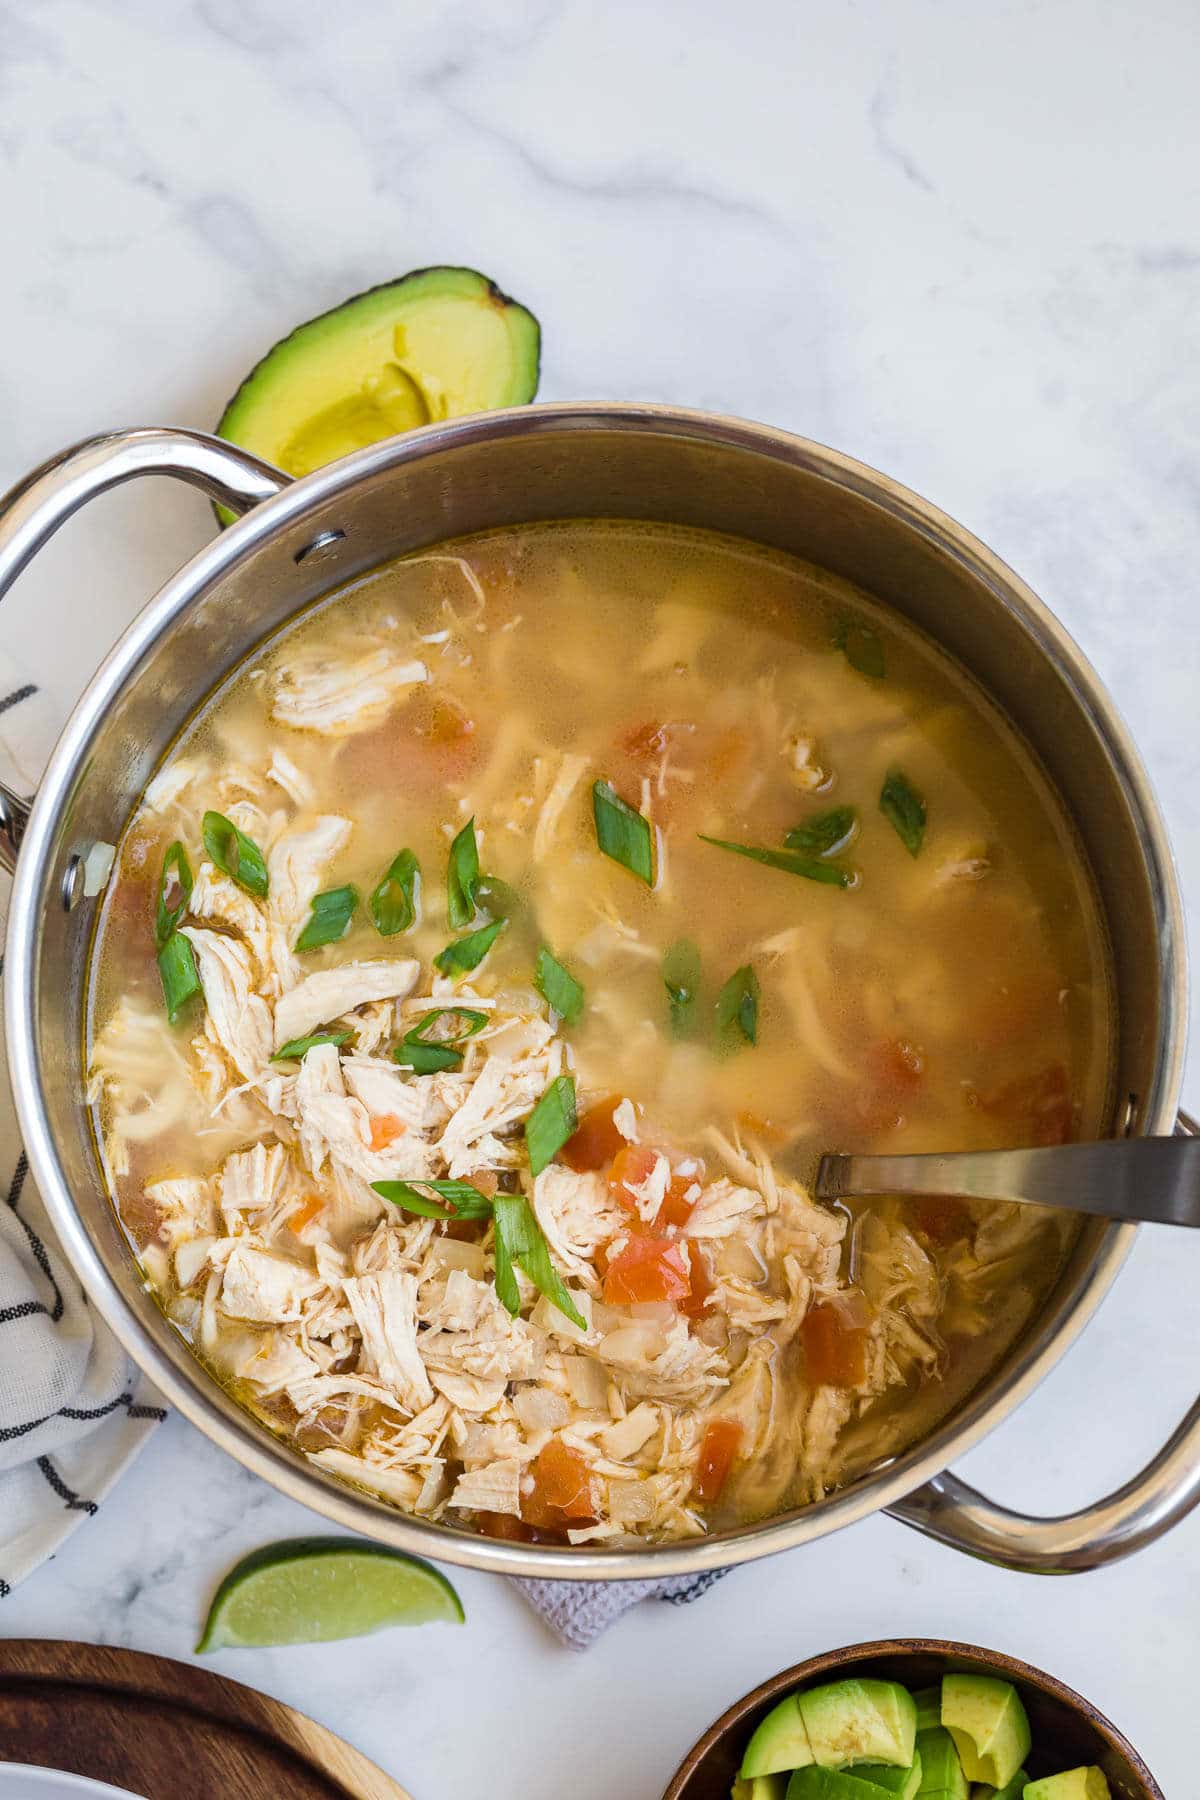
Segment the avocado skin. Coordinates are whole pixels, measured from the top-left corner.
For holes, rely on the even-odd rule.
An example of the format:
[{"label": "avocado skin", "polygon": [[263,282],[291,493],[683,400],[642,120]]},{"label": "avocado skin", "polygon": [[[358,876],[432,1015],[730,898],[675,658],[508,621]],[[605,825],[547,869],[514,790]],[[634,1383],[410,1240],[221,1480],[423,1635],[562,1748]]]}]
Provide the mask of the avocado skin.
[{"label": "avocado skin", "polygon": [[[349,364],[368,333],[387,326],[391,308],[398,323],[421,307],[427,318],[440,301],[474,303],[503,315],[506,328],[501,344],[509,366],[487,368],[478,395],[431,407],[425,383],[431,379],[436,392],[454,375],[453,336],[449,333],[450,355],[442,344],[425,360],[418,354],[409,362],[394,351],[380,353],[377,373],[392,376],[392,401],[402,398],[404,418],[391,424],[382,416],[378,428],[348,429],[349,442],[331,454],[310,459],[314,467],[364,445],[439,418],[529,402],[536,393],[540,376],[541,333],[536,317],[480,272],[457,265],[432,265],[364,290],[294,327],[256,362],[223,410],[216,433],[276,464],[306,425],[318,422],[333,400],[351,409],[363,386],[364,368],[348,369],[344,388],[330,377],[327,365],[337,359],[337,332],[345,328]],[[312,380],[316,364],[322,364],[315,418],[303,405],[305,383]],[[228,524],[234,515],[216,507],[219,522]],[[289,414],[289,402],[299,401],[299,409]]]}]

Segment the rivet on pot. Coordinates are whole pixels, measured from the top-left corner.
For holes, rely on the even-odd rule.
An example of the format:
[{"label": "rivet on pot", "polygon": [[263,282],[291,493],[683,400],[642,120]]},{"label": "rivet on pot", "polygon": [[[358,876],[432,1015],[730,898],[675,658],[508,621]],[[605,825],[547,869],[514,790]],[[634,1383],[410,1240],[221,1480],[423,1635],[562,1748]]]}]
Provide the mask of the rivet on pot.
[{"label": "rivet on pot", "polygon": [[66,862],[61,885],[61,897],[64,910],[70,912],[84,896],[84,860],[78,853],[73,853]]},{"label": "rivet on pot", "polygon": [[339,529],[333,529],[318,534],[311,542],[294,553],[294,561],[298,566],[314,555],[320,555],[345,538],[345,532]]}]

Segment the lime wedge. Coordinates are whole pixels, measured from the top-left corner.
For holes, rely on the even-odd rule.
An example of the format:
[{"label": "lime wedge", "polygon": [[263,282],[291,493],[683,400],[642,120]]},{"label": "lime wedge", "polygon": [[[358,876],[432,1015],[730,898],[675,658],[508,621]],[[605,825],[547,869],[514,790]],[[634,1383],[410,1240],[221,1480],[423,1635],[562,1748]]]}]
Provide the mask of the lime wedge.
[{"label": "lime wedge", "polygon": [[435,1621],[463,1622],[465,1614],[454,1587],[434,1566],[399,1552],[347,1538],[315,1537],[289,1540],[257,1550],[240,1561],[222,1581],[213,1600],[197,1651],[208,1651],[226,1647],[258,1647],[334,1640],[365,1635],[395,1626],[409,1626]]}]

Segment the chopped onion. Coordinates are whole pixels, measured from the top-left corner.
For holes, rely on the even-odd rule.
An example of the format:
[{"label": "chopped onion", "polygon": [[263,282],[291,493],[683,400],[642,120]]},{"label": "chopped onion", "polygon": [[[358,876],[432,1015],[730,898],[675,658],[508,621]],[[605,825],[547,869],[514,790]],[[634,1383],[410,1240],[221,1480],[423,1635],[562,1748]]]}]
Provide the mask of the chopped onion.
[{"label": "chopped onion", "polygon": [[446,1237],[436,1237],[430,1242],[429,1253],[434,1259],[445,1267],[463,1270],[474,1279],[481,1280],[485,1278],[485,1253],[482,1244],[456,1240]]},{"label": "chopped onion", "polygon": [[570,1409],[565,1399],[559,1394],[550,1390],[530,1385],[520,1385],[513,1396],[514,1409],[524,1429],[528,1432],[556,1429],[566,1423],[570,1415]]},{"label": "chopped onion", "polygon": [[606,1407],[608,1378],[604,1367],[592,1358],[580,1356],[566,1356],[562,1364],[572,1398],[577,1406],[588,1409]]}]

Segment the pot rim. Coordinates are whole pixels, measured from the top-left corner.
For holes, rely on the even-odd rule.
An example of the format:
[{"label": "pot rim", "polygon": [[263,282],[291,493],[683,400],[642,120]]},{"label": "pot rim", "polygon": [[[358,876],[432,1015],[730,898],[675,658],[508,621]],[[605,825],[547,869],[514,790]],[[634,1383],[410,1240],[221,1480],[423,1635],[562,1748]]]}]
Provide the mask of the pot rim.
[{"label": "pot rim", "polygon": [[95,1306],[131,1357],[191,1423],[248,1469],[333,1522],[404,1550],[498,1573],[555,1579],[632,1579],[707,1572],[758,1558],[824,1535],[898,1502],[975,1445],[1035,1388],[1083,1331],[1131,1250],[1137,1227],[1114,1224],[1103,1233],[1090,1266],[1077,1277],[1069,1311],[1053,1331],[1010,1354],[1002,1382],[993,1374],[927,1438],[816,1505],[701,1539],[628,1549],[525,1545],[489,1539],[416,1518],[313,1468],[244,1413],[218,1407],[219,1385],[181,1340],[173,1357],[154,1339],[108,1269],[74,1207],[42,1101],[36,1022],[38,921],[43,894],[50,895],[58,817],[113,700],[178,614],[261,543],[371,475],[447,449],[521,436],[590,430],[655,433],[769,457],[818,475],[882,508],[966,566],[1011,611],[1077,694],[1126,788],[1159,900],[1163,1003],[1155,1070],[1142,1130],[1171,1131],[1182,1071],[1186,993],[1182,904],[1164,824],[1138,753],[1111,699],[1069,634],[1027,585],[975,536],[927,500],[855,458],[777,428],[714,413],[659,405],[600,402],[510,408],[429,425],[364,449],[297,480],[255,507],[192,558],[138,614],[102,663],[69,717],[45,771],[25,832],[11,896],[7,934],[5,1020],[12,1087],[29,1164],[65,1253]]},{"label": "pot rim", "polygon": [[886,1657],[922,1654],[980,1662],[1009,1679],[1038,1688],[1084,1716],[1106,1740],[1110,1748],[1127,1761],[1131,1771],[1145,1787],[1145,1800],[1164,1800],[1162,1790],[1134,1746],[1095,1704],[1052,1674],[1007,1653],[958,1641],[920,1638],[899,1638],[861,1642],[816,1655],[768,1679],[733,1703],[692,1746],[669,1782],[661,1800],[680,1800],[685,1785],[720,1741],[754,1709],[812,1678]]}]

